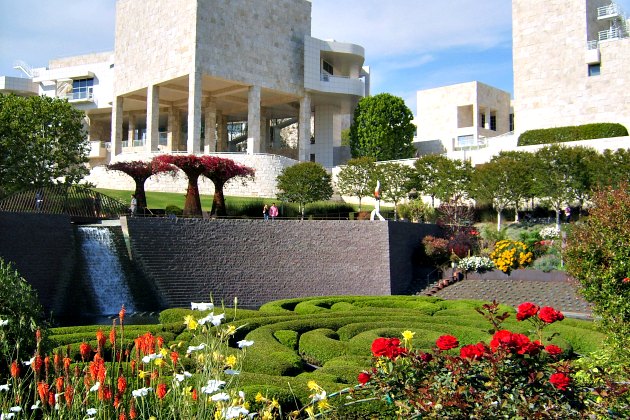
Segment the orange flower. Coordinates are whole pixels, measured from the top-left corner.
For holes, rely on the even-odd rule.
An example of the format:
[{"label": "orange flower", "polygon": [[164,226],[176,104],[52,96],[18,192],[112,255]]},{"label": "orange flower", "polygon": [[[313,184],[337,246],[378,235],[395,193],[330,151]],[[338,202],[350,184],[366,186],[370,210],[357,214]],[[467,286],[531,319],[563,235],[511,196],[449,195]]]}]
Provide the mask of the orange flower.
[{"label": "orange flower", "polygon": [[129,415],[130,419],[135,419],[137,418],[137,414],[135,406],[135,400],[132,399],[131,402],[129,411]]},{"label": "orange flower", "polygon": [[98,392],[98,396],[101,401],[110,401],[112,398],[112,392],[108,385],[104,385],[99,388]]},{"label": "orange flower", "polygon": [[35,335],[37,344],[39,344],[41,342],[42,336],[41,330],[38,328],[36,331]]},{"label": "orange flower", "polygon": [[74,393],[74,389],[71,385],[66,386],[64,397],[65,395],[66,404],[68,407],[69,409],[72,405]]},{"label": "orange flower", "polygon": [[160,348],[161,349],[163,345],[164,341],[163,337],[159,336],[158,336],[156,340],[158,348]]},{"label": "orange flower", "polygon": [[123,304],[120,311],[119,312],[119,317],[121,325],[123,324],[124,319],[126,311],[125,308],[124,304]]},{"label": "orange flower", "polygon": [[50,391],[49,390],[48,397],[48,402],[49,406],[53,407],[55,404],[55,396],[54,392]]},{"label": "orange flower", "polygon": [[101,329],[99,329],[96,334],[97,343],[99,350],[103,348],[105,344],[106,339]]},{"label": "orange flower", "polygon": [[82,342],[79,349],[83,361],[89,360],[89,356],[90,356],[92,351],[91,347],[88,343]]},{"label": "orange flower", "polygon": [[56,390],[58,394],[62,393],[64,386],[64,378],[62,377],[58,377],[56,380]]},{"label": "orange flower", "polygon": [[66,356],[63,360],[63,364],[64,370],[68,371],[70,367],[71,363],[71,359],[67,357]]},{"label": "orange flower", "polygon": [[150,376],[151,380],[157,379],[159,376],[159,372],[158,370],[154,370],[152,371]]},{"label": "orange flower", "polygon": [[62,366],[61,361],[61,357],[59,353],[55,353],[54,356],[54,364],[55,372],[58,373]]},{"label": "orange flower", "polygon": [[114,343],[115,345],[116,335],[116,331],[114,326],[112,326],[112,327],[109,334],[109,340],[113,347]]},{"label": "orange flower", "polygon": [[178,361],[179,357],[179,353],[173,351],[173,352],[170,353],[170,357],[172,361],[173,365],[176,365]]},{"label": "orange flower", "polygon": [[192,394],[192,398],[195,402],[196,401],[198,397],[197,392],[197,390],[195,389],[193,389]]},{"label": "orange flower", "polygon": [[40,371],[43,364],[43,360],[42,360],[41,356],[38,355],[34,357],[36,358],[35,359],[31,366],[37,375]]},{"label": "orange flower", "polygon": [[164,398],[167,392],[167,389],[166,384],[162,383],[159,383],[156,389],[156,396],[161,400]]},{"label": "orange flower", "polygon": [[47,383],[43,382],[39,382],[37,388],[40,399],[44,405],[47,401],[47,398],[49,390],[49,386]]},{"label": "orange flower", "polygon": [[114,408],[118,409],[121,403],[121,394],[117,393],[114,397],[114,401],[113,404]]},{"label": "orange flower", "polygon": [[135,373],[136,369],[136,366],[137,364],[135,360],[132,360],[131,363],[131,372],[134,373]]},{"label": "orange flower", "polygon": [[20,367],[17,361],[13,361],[10,368],[10,372],[12,377],[15,378],[19,377],[20,373]]},{"label": "orange flower", "polygon": [[119,416],[119,420],[126,420],[126,416],[124,412],[121,412]]},{"label": "orange flower", "polygon": [[117,381],[117,388],[119,392],[121,394],[125,392],[127,386],[127,382],[125,377],[120,375]]}]

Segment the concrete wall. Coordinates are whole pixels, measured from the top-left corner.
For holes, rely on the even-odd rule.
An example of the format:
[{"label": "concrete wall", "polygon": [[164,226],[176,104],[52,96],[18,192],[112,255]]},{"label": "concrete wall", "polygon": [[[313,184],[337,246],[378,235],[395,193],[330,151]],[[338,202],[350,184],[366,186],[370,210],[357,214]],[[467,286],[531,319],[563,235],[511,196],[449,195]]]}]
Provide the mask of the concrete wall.
[{"label": "concrete wall", "polygon": [[279,221],[243,220],[151,219],[129,218],[127,222],[133,257],[149,281],[153,281],[169,307],[186,306],[192,301],[206,301],[212,295],[216,301],[232,302],[237,296],[240,305],[254,307],[271,300],[294,297],[334,295],[384,295],[405,293],[410,287],[413,276],[412,254],[424,235],[435,230],[435,226],[390,222],[340,221]]},{"label": "concrete wall", "polygon": [[29,282],[38,293],[40,301],[47,311],[54,311],[61,308],[66,288],[71,278],[73,267],[75,249],[73,229],[68,216],[30,213],[12,213],[0,212],[0,256],[7,262],[12,262],[19,274]]}]

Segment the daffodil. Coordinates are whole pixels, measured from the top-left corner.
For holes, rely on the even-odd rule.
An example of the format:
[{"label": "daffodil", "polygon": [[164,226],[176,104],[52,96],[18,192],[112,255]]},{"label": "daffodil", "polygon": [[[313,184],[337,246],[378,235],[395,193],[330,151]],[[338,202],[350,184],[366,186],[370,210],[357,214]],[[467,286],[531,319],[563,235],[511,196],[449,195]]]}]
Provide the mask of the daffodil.
[{"label": "daffodil", "polygon": [[263,396],[261,392],[258,392],[255,397],[255,401],[259,403],[268,401],[268,399]]},{"label": "daffodil", "polygon": [[232,355],[229,355],[225,360],[225,364],[230,367],[235,367],[233,366],[237,363],[237,359],[236,356]]},{"label": "daffodil", "polygon": [[411,342],[415,334],[416,333],[409,330],[406,330],[402,332],[402,335],[405,342]]},{"label": "daffodil", "polygon": [[319,390],[320,388],[320,386],[313,380],[309,380],[307,384],[308,389],[312,391]]},{"label": "daffodil", "polygon": [[184,323],[190,331],[191,330],[196,330],[198,326],[198,323],[192,315],[186,315],[184,319]]},{"label": "daffodil", "polygon": [[311,406],[309,406],[305,408],[305,412],[308,414],[309,418],[314,418],[314,408]]},{"label": "daffodil", "polygon": [[229,335],[233,335],[236,331],[237,330],[235,326],[230,324],[227,328],[226,330],[226,334]]},{"label": "daffodil", "polygon": [[320,411],[324,411],[330,409],[331,407],[331,406],[327,399],[322,399],[317,402],[318,408]]}]

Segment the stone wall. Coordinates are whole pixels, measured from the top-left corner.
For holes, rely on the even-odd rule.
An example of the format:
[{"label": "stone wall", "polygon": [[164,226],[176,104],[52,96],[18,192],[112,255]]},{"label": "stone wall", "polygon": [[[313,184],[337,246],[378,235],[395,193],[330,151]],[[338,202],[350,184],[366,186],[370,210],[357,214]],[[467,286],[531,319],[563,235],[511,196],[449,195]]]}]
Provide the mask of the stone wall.
[{"label": "stone wall", "polygon": [[61,307],[66,288],[71,278],[73,267],[75,249],[73,228],[68,216],[31,213],[12,213],[0,212],[0,256],[7,262],[12,262],[16,270],[37,290],[40,301],[47,311],[55,311]]},{"label": "stone wall", "polygon": [[423,234],[434,231],[434,226],[392,222],[340,221],[296,221],[165,219],[151,219],[129,218],[127,224],[134,259],[147,278],[152,281],[169,307],[186,306],[192,301],[207,301],[212,294],[215,301],[224,301],[229,304],[237,297],[241,306],[256,307],[268,301],[285,298],[330,295],[384,295],[405,293],[410,287],[414,272],[412,255]]}]

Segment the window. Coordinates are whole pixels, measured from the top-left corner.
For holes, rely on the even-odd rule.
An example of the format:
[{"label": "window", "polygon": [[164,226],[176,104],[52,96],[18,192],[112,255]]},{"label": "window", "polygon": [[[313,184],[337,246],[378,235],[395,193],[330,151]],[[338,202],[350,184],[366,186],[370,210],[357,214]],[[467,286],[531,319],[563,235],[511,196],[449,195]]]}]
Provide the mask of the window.
[{"label": "window", "polygon": [[588,76],[590,77],[595,76],[599,76],[601,71],[600,64],[589,64],[588,67]]},{"label": "window", "polygon": [[456,146],[457,148],[466,147],[471,147],[475,145],[475,140],[474,135],[463,135],[465,136],[460,136],[457,138],[457,142]]},{"label": "window", "polygon": [[490,130],[495,131],[497,130],[497,122],[496,115],[491,115],[490,118]]},{"label": "window", "polygon": [[485,113],[482,113],[481,115],[481,119],[480,126],[481,128],[485,128],[486,126],[486,117]]},{"label": "window", "polygon": [[73,80],[72,93],[71,99],[92,99],[92,91],[94,79],[92,77],[87,79],[79,79]]},{"label": "window", "polygon": [[324,60],[323,63],[323,67],[322,65],[323,70],[329,74],[329,75],[333,75],[334,73],[333,67],[331,64]]},{"label": "window", "polygon": [[310,155],[310,160],[311,162],[315,162],[316,161],[315,158],[315,154],[313,153],[311,154]]},{"label": "window", "polygon": [[514,125],[514,115],[512,112],[509,116],[509,132],[514,131],[515,126]]}]

